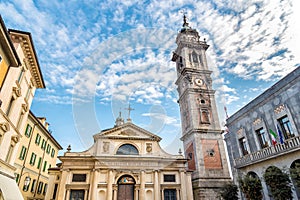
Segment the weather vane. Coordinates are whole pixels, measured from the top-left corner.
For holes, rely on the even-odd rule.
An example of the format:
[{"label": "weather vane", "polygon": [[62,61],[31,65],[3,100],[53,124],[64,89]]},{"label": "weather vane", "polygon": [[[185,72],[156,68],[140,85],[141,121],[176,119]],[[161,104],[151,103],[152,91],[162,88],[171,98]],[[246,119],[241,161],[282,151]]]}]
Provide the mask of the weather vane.
[{"label": "weather vane", "polygon": [[186,14],[187,16],[187,12],[186,9],[184,9],[179,12],[183,14],[183,23],[184,21],[183,26],[183,27],[188,26],[187,19]]}]

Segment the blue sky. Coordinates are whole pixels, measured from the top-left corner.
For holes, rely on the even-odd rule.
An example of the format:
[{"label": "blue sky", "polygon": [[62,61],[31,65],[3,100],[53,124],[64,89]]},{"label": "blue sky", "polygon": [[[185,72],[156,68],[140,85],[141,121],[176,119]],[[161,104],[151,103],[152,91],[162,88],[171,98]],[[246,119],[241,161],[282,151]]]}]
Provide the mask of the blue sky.
[{"label": "blue sky", "polygon": [[46,116],[54,136],[65,149],[70,143],[73,151],[81,151],[87,149],[93,142],[92,135],[104,129],[113,127],[115,119],[121,110],[123,118],[128,118],[128,113],[125,109],[130,103],[134,110],[130,113],[134,123],[162,137],[161,145],[169,152],[176,154],[181,143],[179,139],[181,134],[179,111],[175,82],[176,78],[175,65],[170,61],[172,53],[176,48],[176,35],[182,24],[182,11],[186,12],[190,25],[198,30],[202,39],[205,38],[210,47],[207,52],[210,69],[214,71],[213,76],[221,124],[225,121],[224,106],[227,106],[228,114],[231,115],[300,64],[300,50],[297,44],[300,44],[299,4],[297,1],[261,0],[250,1],[246,0],[217,0],[191,1],[187,0],[149,1],[122,0],[118,1],[71,0],[67,1],[51,0],[30,1],[30,0],[6,1],[0,0],[0,12],[8,28],[31,32],[47,88],[37,91],[31,110],[38,116]]}]

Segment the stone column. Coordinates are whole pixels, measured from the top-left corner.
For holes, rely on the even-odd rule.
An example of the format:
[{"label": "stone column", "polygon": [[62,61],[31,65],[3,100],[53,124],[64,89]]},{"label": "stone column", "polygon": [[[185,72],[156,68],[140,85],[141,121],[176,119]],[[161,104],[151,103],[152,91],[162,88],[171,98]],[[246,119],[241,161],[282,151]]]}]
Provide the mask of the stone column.
[{"label": "stone column", "polygon": [[113,171],[111,170],[109,170],[108,174],[107,189],[107,198],[105,199],[109,200],[112,200],[112,191],[113,177]]},{"label": "stone column", "polygon": [[[265,181],[261,178],[260,178],[262,186],[263,199],[269,199],[270,197],[268,196],[269,190],[268,192],[268,187]],[[241,194],[242,196],[242,191]]]},{"label": "stone column", "polygon": [[158,171],[156,171],[158,170],[154,171],[154,200],[160,200],[159,195],[160,191],[159,182]]},{"label": "stone column", "polygon": [[115,185],[113,187],[113,199],[116,200],[117,200],[117,197],[118,187],[119,186]]},{"label": "stone column", "polygon": [[186,187],[187,195],[187,199],[193,199],[193,193],[192,184],[191,173],[193,172],[186,172]]},{"label": "stone column", "polygon": [[144,200],[145,198],[145,171],[141,171],[140,184],[140,198],[138,199]]},{"label": "stone column", "polygon": [[57,199],[65,199],[66,197],[66,184],[70,183],[69,182],[68,179],[69,171],[68,169],[63,169],[62,172],[61,178],[59,186],[58,194],[57,195]]},{"label": "stone column", "polygon": [[183,200],[187,199],[187,195],[186,182],[186,178],[185,171],[183,170],[180,171],[181,188],[181,199]]},{"label": "stone column", "polygon": [[135,200],[139,200],[138,196],[139,198],[139,186],[135,185],[135,192],[134,190],[135,194],[134,192],[134,198]]},{"label": "stone column", "polygon": [[70,192],[71,194],[70,189],[67,189],[65,193],[66,197],[66,199],[70,199],[70,194],[71,196]]},{"label": "stone column", "polygon": [[92,173],[91,171],[90,184],[90,188],[89,199],[97,199],[97,194],[98,178],[99,170],[95,169],[93,169]]},{"label": "stone column", "polygon": [[54,173],[50,173],[48,184],[48,187],[47,192],[45,198],[45,200],[50,200],[52,198],[54,189],[56,174]]}]

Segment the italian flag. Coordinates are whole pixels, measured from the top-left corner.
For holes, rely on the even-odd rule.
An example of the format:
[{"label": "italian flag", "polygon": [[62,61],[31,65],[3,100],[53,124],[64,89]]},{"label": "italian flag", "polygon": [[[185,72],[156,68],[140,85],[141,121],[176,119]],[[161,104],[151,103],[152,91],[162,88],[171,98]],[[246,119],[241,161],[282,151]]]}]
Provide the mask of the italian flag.
[{"label": "italian flag", "polygon": [[278,135],[273,131],[270,129],[269,130],[272,140],[272,144],[275,145],[277,144],[277,139]]}]

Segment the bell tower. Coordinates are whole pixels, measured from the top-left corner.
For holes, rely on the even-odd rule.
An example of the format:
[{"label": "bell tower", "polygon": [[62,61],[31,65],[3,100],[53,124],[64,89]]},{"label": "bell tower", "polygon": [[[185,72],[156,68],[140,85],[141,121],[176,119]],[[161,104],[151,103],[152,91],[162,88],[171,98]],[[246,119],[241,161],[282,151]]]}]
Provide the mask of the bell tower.
[{"label": "bell tower", "polygon": [[179,95],[179,103],[181,116],[182,130],[182,138],[186,157],[189,159],[188,164],[188,169],[193,171],[192,178],[194,197],[196,199],[217,199],[218,191],[223,185],[231,180],[229,173],[223,141],[221,128],[219,122],[215,99],[215,92],[212,88],[211,72],[208,68],[206,57],[206,51],[209,47],[205,40],[201,41],[198,31],[191,28],[188,23],[185,14],[183,20],[183,25],[176,39],[177,48],[173,54],[172,61],[176,62],[177,78],[176,84]]}]

